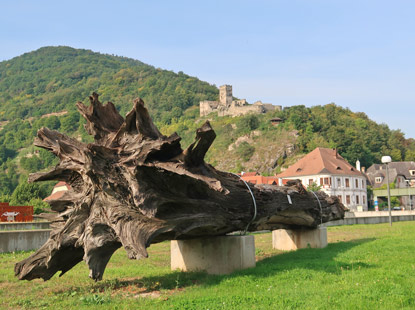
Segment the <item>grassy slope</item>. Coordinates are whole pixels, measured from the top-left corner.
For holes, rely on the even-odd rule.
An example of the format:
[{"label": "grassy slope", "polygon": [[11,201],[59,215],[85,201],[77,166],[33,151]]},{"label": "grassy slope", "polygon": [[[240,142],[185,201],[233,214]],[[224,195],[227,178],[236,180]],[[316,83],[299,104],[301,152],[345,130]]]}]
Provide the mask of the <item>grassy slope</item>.
[{"label": "grassy slope", "polygon": [[[258,171],[262,173],[271,175],[278,171],[279,167],[275,166],[275,161],[287,150],[287,146],[294,146],[297,139],[296,131],[289,127],[285,128],[272,126],[269,120],[275,115],[272,113],[252,116],[252,115],[233,117],[218,117],[212,114],[207,117],[198,118],[199,109],[195,107],[186,111],[184,118],[173,124],[159,127],[161,132],[167,136],[176,131],[182,139],[181,144],[184,149],[194,141],[195,133],[197,129],[208,119],[216,133],[216,138],[209,150],[205,159],[208,163],[213,165],[218,170],[235,172],[248,171]],[[240,152],[241,144],[237,143],[238,139],[246,138],[247,143],[253,148],[253,153],[248,160],[244,159]],[[251,117],[254,117],[258,122],[255,128],[251,129],[245,126]],[[292,157],[283,161],[285,166],[293,163],[299,157]]]},{"label": "grassy slope", "polygon": [[400,222],[390,228],[387,224],[332,227],[328,229],[329,245],[326,249],[307,249],[284,253],[271,249],[271,237],[269,233],[256,235],[256,251],[258,262],[256,268],[241,271],[225,276],[210,276],[203,273],[182,273],[169,271],[169,243],[152,245],[149,252],[151,258],[137,262],[128,260],[123,250],[117,251],[108,266],[102,282],[96,284],[87,278],[88,272],[84,264],[80,264],[61,278],[55,277],[47,282],[37,280],[30,282],[19,282],[13,276],[13,264],[31,253],[19,253],[1,254],[0,283],[1,308],[8,309],[133,309],[337,309],[415,309],[415,300],[414,296],[415,284],[413,280],[415,244],[413,237],[415,230],[415,222]]}]

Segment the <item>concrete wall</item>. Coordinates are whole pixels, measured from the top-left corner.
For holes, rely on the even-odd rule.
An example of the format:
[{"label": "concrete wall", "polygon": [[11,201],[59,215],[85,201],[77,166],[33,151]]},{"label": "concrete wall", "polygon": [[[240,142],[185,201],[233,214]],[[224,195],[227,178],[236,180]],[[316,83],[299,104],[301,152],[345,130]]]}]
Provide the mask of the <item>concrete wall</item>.
[{"label": "concrete wall", "polygon": [[[324,227],[333,226],[348,225],[361,224],[371,224],[388,223],[389,221],[389,217],[387,216],[366,216],[368,217],[363,217],[345,218],[342,220],[333,221],[326,223],[321,224],[320,226]],[[411,221],[415,220],[415,215],[393,215],[392,217],[392,221],[394,222],[403,221]]]},{"label": "concrete wall", "polygon": [[[384,216],[388,217],[390,212],[386,211],[367,211],[365,212],[346,212],[345,214],[345,218],[365,217],[375,217]],[[392,216],[415,215],[415,210],[410,211],[406,210],[407,211],[391,211]]]},{"label": "concrete wall", "polygon": [[44,229],[49,229],[50,227],[50,222],[3,222],[1,223],[0,224],[0,231],[19,230],[25,230]]},{"label": "concrete wall", "polygon": [[50,233],[51,229],[44,229],[40,230],[8,231],[0,231],[0,253],[19,251],[23,251],[34,250],[39,248],[48,240]]}]

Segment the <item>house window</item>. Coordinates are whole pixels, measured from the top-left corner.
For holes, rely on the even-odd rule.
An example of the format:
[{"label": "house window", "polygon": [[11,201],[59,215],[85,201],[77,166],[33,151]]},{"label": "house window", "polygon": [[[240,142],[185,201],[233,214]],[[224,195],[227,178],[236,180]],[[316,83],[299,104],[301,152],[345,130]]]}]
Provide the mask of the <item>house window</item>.
[{"label": "house window", "polygon": [[358,179],[355,179],[355,187],[358,188],[359,187],[358,184]]},{"label": "house window", "polygon": [[356,195],[356,204],[357,204],[361,203],[359,201],[359,197],[360,196]]},{"label": "house window", "polygon": [[337,178],[337,187],[339,187],[340,189],[341,185],[341,179],[339,178]]},{"label": "house window", "polygon": [[342,195],[339,195],[337,196],[340,202],[342,202]]},{"label": "house window", "polygon": [[365,205],[366,203],[366,198],[364,194],[362,197],[363,204]]},{"label": "house window", "polygon": [[313,182],[313,179],[309,179],[308,181],[308,185],[311,186],[312,186]]},{"label": "house window", "polygon": [[[345,187],[348,187],[346,188],[350,187],[350,183],[349,178],[346,178],[345,181]],[[350,199],[350,196],[349,197]]]},{"label": "house window", "polygon": [[415,170],[409,170],[411,176],[415,176]]},{"label": "house window", "polygon": [[382,177],[376,177],[375,179],[375,183],[381,183],[382,181]]},{"label": "house window", "polygon": [[350,195],[346,195],[346,204],[350,204]]},{"label": "house window", "polygon": [[327,186],[331,185],[331,178],[327,177],[323,178],[320,178],[320,185],[323,185],[327,187]]}]

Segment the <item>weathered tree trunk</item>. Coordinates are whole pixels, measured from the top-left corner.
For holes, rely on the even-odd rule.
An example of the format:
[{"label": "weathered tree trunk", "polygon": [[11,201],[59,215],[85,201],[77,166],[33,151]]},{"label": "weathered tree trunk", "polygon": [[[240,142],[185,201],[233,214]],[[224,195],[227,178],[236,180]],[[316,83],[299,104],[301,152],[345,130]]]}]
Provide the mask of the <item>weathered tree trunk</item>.
[{"label": "weathered tree trunk", "polygon": [[179,137],[176,133],[168,137],[162,135],[153,123],[141,99],[136,99],[132,109],[123,120],[111,102],[103,106],[98,100],[98,96],[95,92],[90,98],[91,104],[88,108],[81,103],[77,104],[79,111],[87,119],[86,130],[95,137],[95,142],[87,145],[57,132],[44,128],[39,130],[34,144],[50,151],[60,158],[60,163],[49,172],[31,174],[29,181],[59,180],[69,183],[73,189],[66,192],[63,197],[50,203],[54,213],[50,215],[53,230],[48,241],[32,256],[16,264],[14,273],[21,279],[30,280],[36,278],[47,280],[59,271],[63,274],[84,259],[90,270],[90,277],[96,280],[102,279],[105,268],[114,251],[123,246],[132,260],[148,256],[146,249],[150,244],[167,240],[222,235],[230,232],[248,229],[254,231],[284,227],[297,228],[303,227],[312,228],[323,222],[343,218],[344,208],[337,198],[318,193],[318,198],[304,190],[300,183],[295,181],[284,187],[269,185],[249,185],[256,203],[256,212],[250,190],[238,176],[217,170],[204,162],[204,157],[216,136],[208,121],[197,131],[195,141],[187,149],[182,150]]}]

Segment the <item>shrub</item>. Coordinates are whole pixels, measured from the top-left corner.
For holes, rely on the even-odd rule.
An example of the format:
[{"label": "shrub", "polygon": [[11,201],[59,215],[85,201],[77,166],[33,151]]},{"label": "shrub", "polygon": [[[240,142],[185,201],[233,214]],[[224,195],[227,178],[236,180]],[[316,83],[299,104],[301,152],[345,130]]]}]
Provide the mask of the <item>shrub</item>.
[{"label": "shrub", "polygon": [[237,155],[240,156],[243,161],[246,162],[251,158],[255,151],[255,148],[246,142],[242,142],[238,147],[236,151]]}]

